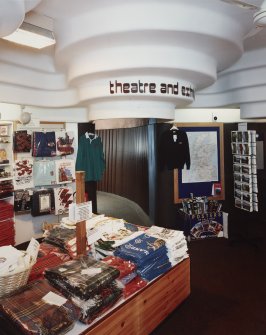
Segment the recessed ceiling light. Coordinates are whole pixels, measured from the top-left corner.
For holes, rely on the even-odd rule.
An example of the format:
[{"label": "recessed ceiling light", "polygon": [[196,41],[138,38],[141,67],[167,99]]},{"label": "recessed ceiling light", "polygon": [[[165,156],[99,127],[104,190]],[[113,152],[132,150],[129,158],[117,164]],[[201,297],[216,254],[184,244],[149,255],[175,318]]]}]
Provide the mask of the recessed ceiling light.
[{"label": "recessed ceiling light", "polygon": [[41,49],[54,44],[56,43],[54,35],[52,31],[32,24],[25,22],[23,22],[19,28],[13,33],[7,36],[3,37],[3,39],[10,41],[17,44],[28,46],[34,48]]}]

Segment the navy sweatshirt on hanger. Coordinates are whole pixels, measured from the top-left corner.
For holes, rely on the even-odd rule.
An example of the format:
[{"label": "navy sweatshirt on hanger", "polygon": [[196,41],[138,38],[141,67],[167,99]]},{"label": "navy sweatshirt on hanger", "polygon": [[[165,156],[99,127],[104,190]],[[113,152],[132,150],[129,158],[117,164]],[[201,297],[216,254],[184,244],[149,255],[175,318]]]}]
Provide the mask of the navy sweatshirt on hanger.
[{"label": "navy sweatshirt on hanger", "polygon": [[176,169],[183,169],[185,164],[187,169],[190,169],[190,155],[188,139],[186,132],[177,128],[173,128],[166,131],[161,135],[159,146],[159,165],[162,171],[166,165],[168,170]]}]

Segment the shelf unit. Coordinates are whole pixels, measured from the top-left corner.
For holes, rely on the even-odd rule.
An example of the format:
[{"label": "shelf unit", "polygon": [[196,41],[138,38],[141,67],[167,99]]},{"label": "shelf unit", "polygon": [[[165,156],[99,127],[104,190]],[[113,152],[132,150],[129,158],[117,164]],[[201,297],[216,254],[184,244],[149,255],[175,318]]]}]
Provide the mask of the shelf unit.
[{"label": "shelf unit", "polygon": [[[5,121],[0,121],[0,182],[2,181],[11,180],[13,179],[13,139],[12,141],[13,135],[13,122]],[[1,176],[1,175],[5,173],[11,174],[9,176],[5,177],[1,177]]]},{"label": "shelf unit", "polygon": [[[1,208],[0,219],[0,245],[12,244],[15,243],[14,218],[14,207],[13,176],[13,164],[14,160],[13,153],[13,122],[7,121],[0,121],[0,204]],[[9,213],[8,216],[4,213],[7,211]],[[7,236],[7,226],[9,233]],[[6,236],[6,239],[3,237]]]}]

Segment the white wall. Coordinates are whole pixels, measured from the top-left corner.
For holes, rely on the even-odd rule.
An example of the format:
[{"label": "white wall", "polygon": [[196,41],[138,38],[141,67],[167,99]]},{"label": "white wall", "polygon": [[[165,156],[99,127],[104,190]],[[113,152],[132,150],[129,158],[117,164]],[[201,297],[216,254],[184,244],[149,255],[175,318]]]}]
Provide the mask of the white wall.
[{"label": "white wall", "polygon": [[22,107],[24,111],[31,113],[32,118],[36,119],[40,119],[41,121],[56,122],[73,122],[77,123],[88,122],[87,115],[87,109],[82,107],[78,108],[43,108],[27,106],[23,106],[15,104],[0,103],[0,108],[1,120],[8,120],[13,121],[20,120],[21,111]]},{"label": "white wall", "polygon": [[217,122],[227,123],[250,122],[265,122],[265,119],[242,119],[240,116],[240,109],[237,108],[233,109],[211,108],[207,109],[201,108],[195,108],[191,109],[175,109],[175,122],[183,123],[192,122],[215,122],[214,117],[217,117]]}]

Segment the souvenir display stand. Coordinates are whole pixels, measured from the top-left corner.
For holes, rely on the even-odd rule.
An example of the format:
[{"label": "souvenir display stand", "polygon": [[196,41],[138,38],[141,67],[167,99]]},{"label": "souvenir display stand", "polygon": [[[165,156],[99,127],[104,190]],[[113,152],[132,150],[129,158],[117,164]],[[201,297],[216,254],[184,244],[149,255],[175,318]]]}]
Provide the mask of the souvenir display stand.
[{"label": "souvenir display stand", "polygon": [[[140,335],[149,334],[153,330],[176,308],[190,295],[190,258],[183,261],[172,268],[165,274],[156,279],[140,291],[116,307],[105,316],[91,326],[77,325],[68,335],[92,335],[103,334],[114,335],[125,334]],[[77,200],[80,203],[84,198],[83,194],[84,190],[82,186],[84,179],[84,172],[79,170],[76,174]],[[80,228],[77,229],[77,242],[80,241],[81,245],[78,249],[80,254],[85,254],[85,249],[84,236],[84,231],[85,222],[80,222]]]}]

